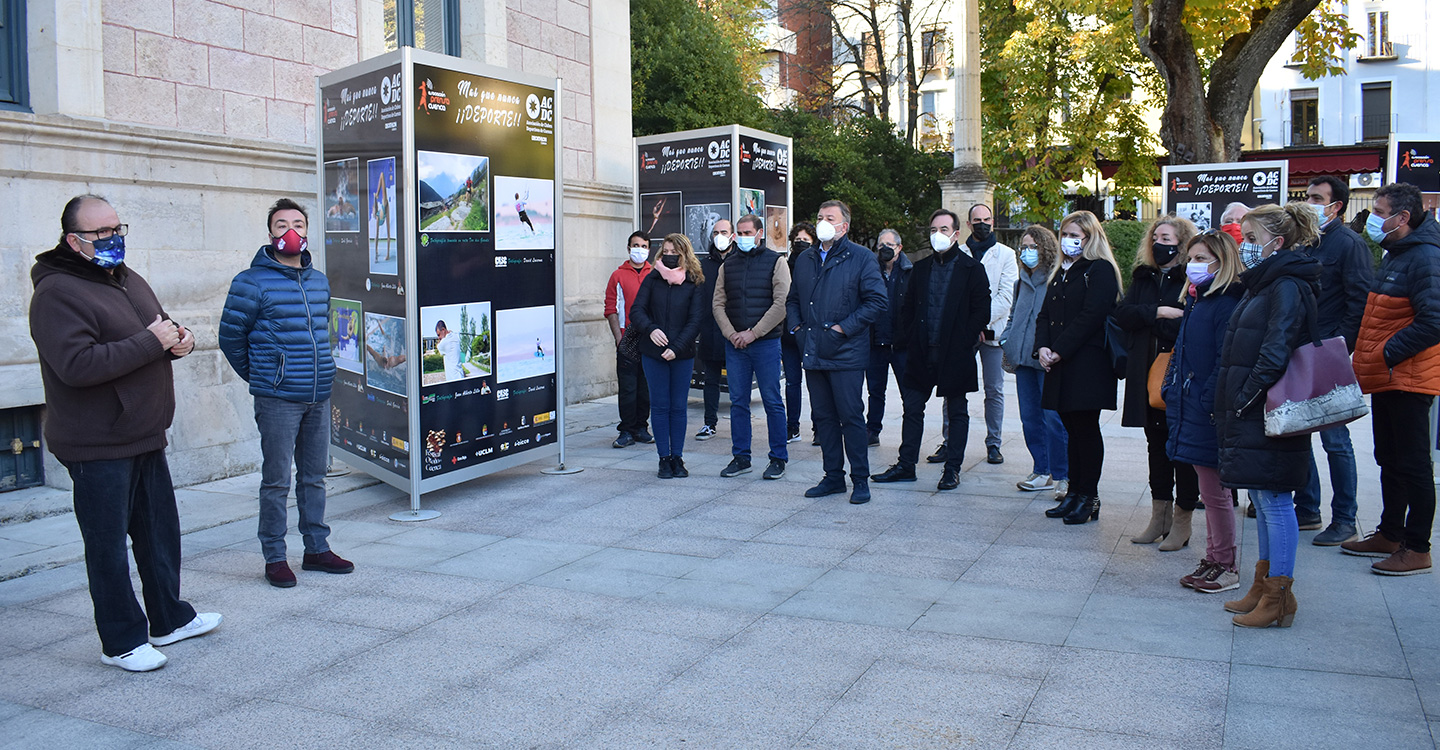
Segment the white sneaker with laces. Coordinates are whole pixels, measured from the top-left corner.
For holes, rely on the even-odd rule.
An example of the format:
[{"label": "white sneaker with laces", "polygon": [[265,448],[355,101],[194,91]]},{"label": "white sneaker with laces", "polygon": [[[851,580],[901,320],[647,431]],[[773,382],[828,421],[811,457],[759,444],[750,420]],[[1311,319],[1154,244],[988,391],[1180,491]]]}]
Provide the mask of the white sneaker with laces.
[{"label": "white sneaker with laces", "polygon": [[1017,484],[1018,489],[1025,491],[1040,491],[1052,489],[1054,485],[1049,475],[1032,473],[1031,475]]},{"label": "white sneaker with laces", "polygon": [[197,613],[196,617],[186,624],[163,636],[152,636],[149,640],[153,646],[166,646],[190,638],[206,634],[220,625],[223,619],[222,615],[218,613]]},{"label": "white sneaker with laces", "polygon": [[167,657],[148,643],[145,643],[127,653],[113,657],[102,654],[101,660],[104,664],[118,667],[131,672],[144,672],[156,670],[165,665],[167,661]]}]

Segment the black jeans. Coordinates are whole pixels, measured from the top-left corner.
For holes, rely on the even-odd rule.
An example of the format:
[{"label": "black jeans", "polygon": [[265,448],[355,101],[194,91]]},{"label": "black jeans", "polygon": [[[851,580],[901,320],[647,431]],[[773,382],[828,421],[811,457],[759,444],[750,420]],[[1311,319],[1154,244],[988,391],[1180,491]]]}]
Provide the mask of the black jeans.
[{"label": "black jeans", "polygon": [[793,336],[782,334],[781,341],[781,353],[782,367],[785,383],[784,389],[787,414],[787,432],[793,434],[798,433],[800,426],[801,403],[803,386],[802,377],[801,354]]},{"label": "black jeans", "polygon": [[1429,552],[1436,501],[1431,454],[1432,439],[1429,417],[1433,396],[1403,391],[1386,391],[1372,394],[1372,421],[1376,462],[1379,466],[1383,508],[1378,531],[1388,540],[1402,542],[1408,549],[1418,552]]},{"label": "black jeans", "polygon": [[[902,385],[901,390],[903,410],[899,464],[913,469],[918,464],[920,445],[923,439],[924,413],[933,389],[929,388],[922,390]],[[944,442],[945,459],[944,468],[958,472],[962,469],[968,436],[969,420],[966,395],[962,394],[941,399],[950,425],[949,439]]]},{"label": "black jeans", "polygon": [[617,430],[621,433],[629,433],[637,435],[646,430],[650,411],[650,402],[649,393],[643,369],[639,360],[629,360],[617,351],[616,356],[616,366],[618,385],[618,400],[620,420]]},{"label": "black jeans", "polygon": [[[109,656],[123,655],[148,641],[147,635],[166,635],[196,618],[194,607],[179,597],[181,544],[176,501],[163,449],[128,458],[111,460],[63,461],[74,482],[73,499],[75,514],[84,543],[88,583],[103,653]],[[127,534],[133,543],[133,551],[143,588],[145,607],[142,612],[131,585],[126,545]]]},{"label": "black jeans", "polygon": [[1194,511],[1199,504],[1199,493],[1198,478],[1191,464],[1174,462],[1169,459],[1166,450],[1169,432],[1165,411],[1147,406],[1147,418],[1144,428],[1147,444],[1149,478],[1152,500],[1167,502],[1173,500],[1183,510]]},{"label": "black jeans", "polygon": [[1068,434],[1067,451],[1070,479],[1069,490],[1070,494],[1098,497],[1098,483],[1100,479],[1104,457],[1104,446],[1099,424],[1100,410],[1087,410],[1083,411],[1060,411],[1059,416]]},{"label": "black jeans", "polygon": [[906,352],[902,350],[897,350],[891,345],[871,346],[869,364],[866,370],[866,380],[868,392],[867,431],[877,435],[882,432],[888,382],[888,374],[890,370],[894,371],[897,383],[903,384],[905,374]]},{"label": "black jeans", "polygon": [[713,428],[717,425],[721,372],[724,365],[724,360],[708,360],[696,357],[694,361],[696,369],[700,370],[704,376],[703,390],[704,412],[704,424]]},{"label": "black jeans", "polygon": [[865,481],[869,478],[868,449],[862,395],[864,370],[806,370],[805,379],[811,398],[811,413],[822,454],[822,461],[826,478],[843,480],[845,460],[849,459],[852,481]]}]

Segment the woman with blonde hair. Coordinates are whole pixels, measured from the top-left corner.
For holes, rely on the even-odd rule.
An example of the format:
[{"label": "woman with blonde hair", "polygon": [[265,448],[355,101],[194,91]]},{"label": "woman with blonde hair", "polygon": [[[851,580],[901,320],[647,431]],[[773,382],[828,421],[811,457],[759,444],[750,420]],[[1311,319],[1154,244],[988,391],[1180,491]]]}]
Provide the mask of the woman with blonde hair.
[{"label": "woman with blonde hair", "polygon": [[1016,484],[1021,491],[1041,491],[1054,488],[1055,500],[1063,499],[1068,493],[1068,467],[1065,429],[1057,412],[1041,407],[1045,371],[1033,355],[1037,316],[1045,296],[1050,270],[1059,264],[1059,243],[1053,232],[1044,226],[1031,225],[1024,232],[1019,243],[1019,279],[1009,322],[1000,338],[1003,353],[1015,376],[1018,402],[1024,438],[1033,462],[1032,474]]},{"label": "woman with blonde hair", "polygon": [[1221,485],[1218,469],[1218,441],[1213,418],[1219,357],[1229,320],[1244,291],[1238,280],[1241,270],[1237,246],[1230,234],[1212,230],[1188,242],[1186,273],[1190,287],[1182,294],[1185,311],[1162,389],[1169,435],[1165,447],[1168,459],[1191,467],[1197,476],[1199,493],[1206,512],[1207,550],[1195,571],[1179,580],[1182,585],[1203,593],[1216,593],[1239,587],[1236,565],[1235,516],[1230,492]]},{"label": "woman with blonde hair", "polygon": [[630,309],[630,322],[642,335],[639,350],[650,396],[652,427],[659,460],[658,478],[664,479],[689,476],[682,459],[686,426],[689,382],[702,315],[708,313],[708,303],[700,286],[704,279],[700,263],[689,240],[684,234],[673,233],[666,236],[652,272],[643,280]]},{"label": "woman with blonde hair", "polygon": [[1218,366],[1214,413],[1219,442],[1218,461],[1220,480],[1227,488],[1256,490],[1258,549],[1254,583],[1243,599],[1224,603],[1228,611],[1239,613],[1232,621],[1242,627],[1290,626],[1298,605],[1292,591],[1298,531],[1293,492],[1307,485],[1312,443],[1308,435],[1280,438],[1265,435],[1264,410],[1267,391],[1285,374],[1293,349],[1311,340],[1309,321],[1315,316],[1320,268],[1316,261],[1292,249],[1314,244],[1319,238],[1317,217],[1307,203],[1293,202],[1283,207],[1268,205],[1254,209],[1240,221],[1244,239],[1238,254],[1246,270],[1239,277],[1246,290],[1229,321]]},{"label": "woman with blonde hair", "polygon": [[1111,316],[1126,334],[1127,365],[1121,426],[1143,428],[1146,439],[1152,512],[1148,526],[1130,541],[1136,544],[1149,544],[1164,539],[1159,549],[1172,552],[1188,545],[1192,515],[1200,497],[1195,472],[1188,464],[1173,462],[1166,456],[1167,427],[1165,409],[1153,406],[1149,386],[1150,370],[1164,367],[1181,326],[1182,296],[1187,286],[1185,251],[1196,232],[1191,221],[1173,216],[1162,216],[1150,224],[1141,237],[1127,294]]},{"label": "woman with blonde hair", "polygon": [[1105,343],[1105,323],[1120,296],[1121,276],[1100,220],[1088,211],[1076,211],[1061,220],[1060,261],[1050,271],[1048,287],[1036,323],[1034,356],[1046,373],[1041,406],[1058,412],[1067,433],[1067,456],[1070,478],[1069,493],[1062,504],[1045,512],[1049,518],[1063,517],[1065,524],[1083,524],[1099,516],[1098,486],[1104,458],[1104,447],[1099,425],[1100,411],[1116,409],[1116,376]]}]

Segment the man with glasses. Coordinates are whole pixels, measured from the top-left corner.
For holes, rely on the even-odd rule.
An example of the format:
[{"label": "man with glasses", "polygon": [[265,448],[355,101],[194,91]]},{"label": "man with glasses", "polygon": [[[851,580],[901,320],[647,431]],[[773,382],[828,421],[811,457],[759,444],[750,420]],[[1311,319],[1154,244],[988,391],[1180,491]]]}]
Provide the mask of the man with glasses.
[{"label": "man with glasses", "polygon": [[[84,194],[70,200],[61,212],[62,236],[54,248],[38,256],[31,272],[34,289],[30,307],[30,329],[37,349],[46,399],[45,439],[49,449],[72,476],[75,517],[84,541],[87,577],[102,648],[101,662],[129,671],[150,671],[165,665],[167,657],[154,648],[211,632],[223,620],[218,613],[198,614],[179,594],[180,534],[177,506],[163,448],[176,409],[171,362],[193,351],[194,334],[169,318],[146,281],[124,263],[127,229],[107,200]],[[135,599],[128,566],[127,535],[131,540],[146,602],[143,611]]]}]

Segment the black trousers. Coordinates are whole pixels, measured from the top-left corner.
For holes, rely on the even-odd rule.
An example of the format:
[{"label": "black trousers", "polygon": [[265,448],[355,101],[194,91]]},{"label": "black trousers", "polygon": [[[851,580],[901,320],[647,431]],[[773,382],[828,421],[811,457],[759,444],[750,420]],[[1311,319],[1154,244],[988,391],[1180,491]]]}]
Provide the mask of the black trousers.
[{"label": "black trousers", "polygon": [[[73,499],[76,520],[83,537],[88,584],[103,653],[109,656],[123,655],[148,641],[147,635],[166,635],[196,618],[195,609],[179,597],[181,547],[178,514],[171,478],[162,449],[129,458],[91,461],[63,461],[74,482]],[[144,611],[138,606],[131,583],[126,545],[127,534],[130,539],[143,589]]]},{"label": "black trousers", "polygon": [[1166,452],[1169,430],[1164,410],[1147,407],[1147,418],[1144,428],[1147,444],[1149,479],[1152,499],[1158,501],[1175,501],[1180,508],[1193,512],[1199,504],[1199,493],[1198,478],[1192,465],[1170,461]]},{"label": "black trousers", "polygon": [[[912,469],[918,464],[920,445],[923,439],[924,415],[927,404],[931,397],[933,388],[918,389],[901,384],[901,393],[903,408],[899,454],[899,463]],[[949,421],[949,437],[944,444],[945,457],[944,468],[958,472],[962,469],[968,436],[969,420],[967,399],[965,394],[941,399]]]},{"label": "black trousers", "polygon": [[694,361],[694,367],[702,372],[704,377],[703,389],[704,417],[704,424],[713,428],[717,425],[721,374],[725,364],[724,360],[707,360],[697,356]]},{"label": "black trousers", "polygon": [[1104,446],[1099,424],[1100,410],[1060,411],[1059,416],[1068,433],[1067,450],[1070,478],[1069,490],[1071,494],[1098,497],[1098,487],[1104,459]]},{"label": "black trousers", "polygon": [[640,361],[627,359],[616,350],[616,367],[618,386],[618,401],[620,420],[617,430],[621,433],[639,434],[647,429],[650,407],[649,391]]},{"label": "black trousers", "polygon": [[1372,394],[1372,421],[1376,462],[1379,466],[1383,508],[1378,531],[1388,540],[1401,542],[1412,551],[1429,552],[1436,501],[1431,454],[1432,440],[1429,417],[1433,396],[1403,391],[1389,391]]},{"label": "black trousers", "polygon": [[866,430],[862,395],[864,380],[864,369],[850,370],[805,370],[805,379],[811,398],[811,414],[821,449],[825,478],[843,480],[845,460],[849,459],[851,479],[855,481],[867,481],[870,474],[868,460],[868,436]]}]

